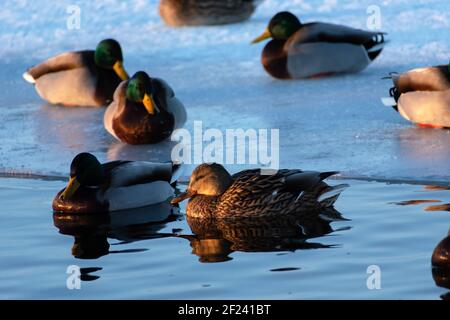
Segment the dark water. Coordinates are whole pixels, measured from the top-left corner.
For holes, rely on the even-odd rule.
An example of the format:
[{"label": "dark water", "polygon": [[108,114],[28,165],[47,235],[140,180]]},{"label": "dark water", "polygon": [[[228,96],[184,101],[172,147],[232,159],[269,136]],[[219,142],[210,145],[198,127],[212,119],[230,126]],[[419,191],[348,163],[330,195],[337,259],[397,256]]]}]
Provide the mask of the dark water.
[{"label": "dark water", "polygon": [[[224,223],[208,224],[186,219],[183,206],[177,210],[165,204],[133,211],[102,216],[54,216],[51,210],[51,200],[65,182],[10,178],[2,178],[0,182],[0,235],[0,298],[125,299],[331,299],[439,299],[450,290],[437,286],[433,278],[430,260],[433,249],[446,234],[450,226],[450,190],[417,185],[397,184],[348,180],[351,187],[343,193],[336,207],[348,221],[337,222],[281,220],[236,224]],[[75,265],[81,268],[81,289],[67,289],[67,267]],[[380,268],[380,289],[367,289],[368,269],[372,264]]]}]

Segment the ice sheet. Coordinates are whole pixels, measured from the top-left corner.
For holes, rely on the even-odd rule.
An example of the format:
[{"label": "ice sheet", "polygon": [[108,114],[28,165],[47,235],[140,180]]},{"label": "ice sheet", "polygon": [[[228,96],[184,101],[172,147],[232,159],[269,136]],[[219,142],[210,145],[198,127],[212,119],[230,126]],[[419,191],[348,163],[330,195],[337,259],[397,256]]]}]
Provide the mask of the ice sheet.
[{"label": "ice sheet", "polygon": [[[205,128],[280,129],[280,165],[284,167],[324,170],[341,170],[345,176],[358,176],[415,179],[446,180],[450,173],[450,131],[416,128],[380,102],[380,98],[388,95],[391,82],[380,79],[392,71],[403,71],[414,67],[447,63],[449,56],[450,2],[446,0],[392,1],[293,1],[265,0],[248,22],[225,26],[174,29],[164,26],[158,15],[156,1],[76,1],[81,10],[81,29],[68,30],[66,26],[68,2],[50,3],[46,1],[8,1],[2,1],[0,15],[0,85],[0,172],[28,172],[59,175],[67,174],[72,156],[81,151],[93,152],[102,160],[121,158],[161,161],[169,159],[172,145],[168,142],[161,145],[134,147],[115,142],[102,127],[102,109],[72,109],[46,105],[21,75],[26,68],[46,57],[67,50],[93,48],[100,39],[112,36],[121,42],[128,71],[146,70],[153,76],[162,77],[171,85],[188,110],[187,129],[193,129],[193,120],[202,120]],[[378,5],[381,11],[382,30],[388,32],[389,43],[379,59],[361,74],[306,81],[281,81],[270,78],[260,65],[260,55],[263,45],[249,45],[250,40],[261,33],[271,16],[279,10],[291,10],[305,22],[318,20],[366,28],[369,5]],[[232,170],[243,169],[238,166],[228,166]]]}]

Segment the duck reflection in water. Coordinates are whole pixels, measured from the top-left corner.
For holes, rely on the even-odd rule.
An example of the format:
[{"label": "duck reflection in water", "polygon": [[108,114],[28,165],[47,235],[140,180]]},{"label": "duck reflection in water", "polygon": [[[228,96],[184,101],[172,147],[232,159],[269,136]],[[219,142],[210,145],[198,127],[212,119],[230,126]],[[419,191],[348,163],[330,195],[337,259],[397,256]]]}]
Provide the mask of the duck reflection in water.
[{"label": "duck reflection in water", "polygon": [[[53,215],[54,226],[58,228],[60,233],[66,235],[74,236],[74,243],[71,250],[73,256],[78,259],[96,259],[109,254],[138,252],[148,250],[146,249],[137,249],[111,250],[111,245],[107,239],[115,239],[121,241],[112,245],[121,245],[141,240],[161,238],[166,237],[173,236],[173,234],[160,233],[167,223],[176,220],[180,217],[178,208],[172,206],[168,203],[162,203],[137,209],[120,211],[106,214],[77,214],[55,213]],[[81,280],[94,280],[82,272],[90,272],[99,270],[102,268],[85,268],[90,270],[81,270]]]},{"label": "duck reflection in water", "polygon": [[334,231],[330,225],[331,221],[348,221],[337,211],[333,209],[328,209],[319,216],[316,212],[311,212],[311,215],[301,216],[292,215],[280,217],[259,217],[251,219],[226,219],[202,218],[187,216],[186,218],[193,235],[179,235],[190,241],[193,253],[199,257],[199,261],[205,263],[231,261],[230,254],[236,251],[247,252],[277,252],[336,247],[336,245],[328,245],[315,242],[308,242],[308,239],[324,236]]},{"label": "duck reflection in water", "polygon": [[[445,288],[450,290],[450,229],[447,236],[447,237],[440,241],[434,250],[432,256],[432,272],[433,278],[437,286]],[[450,300],[450,291],[440,297],[445,300]]]}]

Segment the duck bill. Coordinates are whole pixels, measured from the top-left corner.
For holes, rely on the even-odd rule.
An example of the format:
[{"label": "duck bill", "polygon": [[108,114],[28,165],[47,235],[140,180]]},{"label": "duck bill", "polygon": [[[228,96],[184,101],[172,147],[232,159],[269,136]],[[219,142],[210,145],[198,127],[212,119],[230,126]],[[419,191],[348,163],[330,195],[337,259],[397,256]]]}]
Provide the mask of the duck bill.
[{"label": "duck bill", "polygon": [[121,79],[121,80],[125,81],[125,80],[129,79],[129,77],[123,66],[123,61],[118,60],[115,64],[114,63],[113,69],[116,73]]},{"label": "duck bill", "polygon": [[145,94],[143,99],[143,103],[145,107],[149,114],[153,115],[157,112],[159,112],[159,111],[158,107],[157,107],[152,95],[150,94]]},{"label": "duck bill", "polygon": [[266,29],[262,34],[253,40],[252,40],[251,44],[254,44],[265,40],[271,37],[271,35],[269,29]]},{"label": "duck bill", "polygon": [[183,192],[181,193],[176,197],[171,200],[171,204],[173,205],[178,204],[178,203],[190,198],[194,196],[195,194],[195,193],[188,191],[187,192]]},{"label": "duck bill", "polygon": [[70,199],[80,186],[79,182],[77,181],[75,177],[71,177],[67,186],[64,191],[60,196],[61,201],[62,200],[66,200]]}]

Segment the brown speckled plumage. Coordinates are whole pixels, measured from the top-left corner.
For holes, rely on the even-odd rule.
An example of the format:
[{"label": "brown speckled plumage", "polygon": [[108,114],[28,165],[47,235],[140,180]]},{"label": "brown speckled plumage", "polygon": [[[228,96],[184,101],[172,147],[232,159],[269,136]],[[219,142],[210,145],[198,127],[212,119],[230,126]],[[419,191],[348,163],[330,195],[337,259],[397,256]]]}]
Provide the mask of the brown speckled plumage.
[{"label": "brown speckled plumage", "polygon": [[[330,187],[321,180],[335,173],[305,172],[298,170],[279,170],[276,174],[268,175],[262,175],[259,169],[242,171],[229,178],[231,180],[222,184],[225,188],[214,195],[210,188],[205,190],[212,192],[201,192],[200,189],[213,184],[217,181],[225,181],[226,177],[211,179],[208,175],[209,168],[222,168],[210,170],[214,172],[224,170],[222,166],[215,164],[203,164],[195,169],[187,192],[191,194],[191,198],[187,206],[187,215],[193,217],[214,217],[218,218],[241,217],[265,217],[285,215],[306,214],[312,211],[316,212],[333,205],[340,193],[319,202],[318,198],[324,193],[343,186]],[[208,181],[200,181],[205,178]]]},{"label": "brown speckled plumage", "polygon": [[217,25],[240,22],[248,19],[255,9],[258,1],[252,0],[161,0],[159,10],[162,17],[166,24],[173,26]]}]

